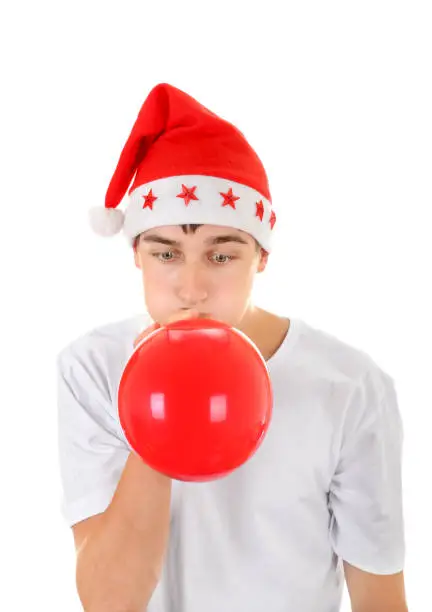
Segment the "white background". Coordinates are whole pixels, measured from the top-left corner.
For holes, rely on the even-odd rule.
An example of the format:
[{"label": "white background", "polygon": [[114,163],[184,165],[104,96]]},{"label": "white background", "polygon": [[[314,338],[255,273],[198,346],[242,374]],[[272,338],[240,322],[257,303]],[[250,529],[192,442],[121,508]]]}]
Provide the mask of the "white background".
[{"label": "white background", "polygon": [[[87,209],[104,203],[105,191],[136,116],[150,89],[160,81],[183,89],[242,130],[266,166],[278,221],[275,247],[266,272],[257,279],[255,299],[259,305],[289,316],[298,317],[369,353],[395,380],[404,424],[404,495],[407,550],[405,577],[410,612],[432,610],[430,583],[432,528],[431,476],[431,325],[432,57],[430,2],[407,1],[271,2],[189,2],[109,2],[76,0],[70,3],[46,1],[2,4],[0,16],[1,96],[1,309],[2,410],[1,477],[1,608],[11,612],[29,610],[80,611],[75,589],[73,535],[60,516],[60,485],[57,454],[55,356],[65,344],[95,326],[139,313],[144,306],[140,274],[122,235],[107,240],[93,235],[87,223]],[[351,610],[345,591],[343,611]]]}]

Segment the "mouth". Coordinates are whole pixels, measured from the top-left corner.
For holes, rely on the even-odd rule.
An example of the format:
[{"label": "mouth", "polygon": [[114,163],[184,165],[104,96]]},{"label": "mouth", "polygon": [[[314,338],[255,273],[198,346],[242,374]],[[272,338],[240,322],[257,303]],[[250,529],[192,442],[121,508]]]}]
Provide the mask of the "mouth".
[{"label": "mouth", "polygon": [[[212,316],[208,313],[200,312],[198,312],[198,317],[203,318],[209,318]],[[198,309],[185,307],[186,308],[181,308],[182,311],[195,311]]]}]

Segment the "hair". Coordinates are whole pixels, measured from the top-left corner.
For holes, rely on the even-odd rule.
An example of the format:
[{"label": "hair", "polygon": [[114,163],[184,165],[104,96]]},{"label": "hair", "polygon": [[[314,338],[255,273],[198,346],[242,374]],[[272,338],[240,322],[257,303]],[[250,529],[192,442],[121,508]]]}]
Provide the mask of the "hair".
[{"label": "hair", "polygon": [[[184,234],[194,234],[198,228],[202,226],[202,224],[182,224],[181,227]],[[139,234],[139,235],[135,237],[134,244],[134,248],[136,248],[139,242],[141,234]],[[256,248],[256,252],[259,253],[262,247],[261,246],[255,238],[255,242]]]}]

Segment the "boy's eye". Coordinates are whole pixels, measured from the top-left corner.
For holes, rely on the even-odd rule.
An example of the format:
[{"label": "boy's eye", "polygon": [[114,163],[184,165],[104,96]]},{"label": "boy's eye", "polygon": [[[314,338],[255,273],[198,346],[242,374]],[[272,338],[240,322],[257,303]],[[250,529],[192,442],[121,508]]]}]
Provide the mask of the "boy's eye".
[{"label": "boy's eye", "polygon": [[[152,256],[162,262],[168,262],[173,260],[175,253],[172,251],[164,251],[166,252],[153,253]],[[215,263],[219,264],[223,264],[236,258],[232,257],[234,256],[227,255],[220,253],[216,253],[213,255]]]},{"label": "boy's eye", "polygon": [[220,264],[224,263],[233,259],[233,257],[228,255],[220,254],[215,254],[216,260],[216,262]]},{"label": "boy's eye", "polygon": [[173,252],[171,251],[165,251],[167,252],[157,253],[155,254],[156,258],[157,256],[161,256],[162,261],[169,261],[173,258],[164,257],[164,256],[169,255],[173,255]]}]

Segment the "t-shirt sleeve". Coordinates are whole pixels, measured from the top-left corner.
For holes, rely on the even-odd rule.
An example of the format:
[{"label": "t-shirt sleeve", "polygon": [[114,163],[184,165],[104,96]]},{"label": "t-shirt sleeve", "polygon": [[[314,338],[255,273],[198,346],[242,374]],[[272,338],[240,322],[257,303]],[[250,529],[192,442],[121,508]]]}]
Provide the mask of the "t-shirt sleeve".
[{"label": "t-shirt sleeve", "polygon": [[402,461],[403,427],[393,378],[374,365],[356,387],[351,397],[345,416],[344,431],[338,464],[332,480],[329,495],[329,506],[331,511],[330,536],[333,549],[339,557],[362,570],[377,574],[393,574],[403,570],[405,554],[402,490]]},{"label": "t-shirt sleeve", "polygon": [[131,450],[122,434],[121,427],[113,412],[110,390],[104,371],[100,364],[96,363],[89,367],[86,362],[69,349],[64,349],[57,357],[57,404],[58,426],[58,452],[62,492],[61,513],[70,526],[91,516],[104,512],[111,501],[127,459]]}]

